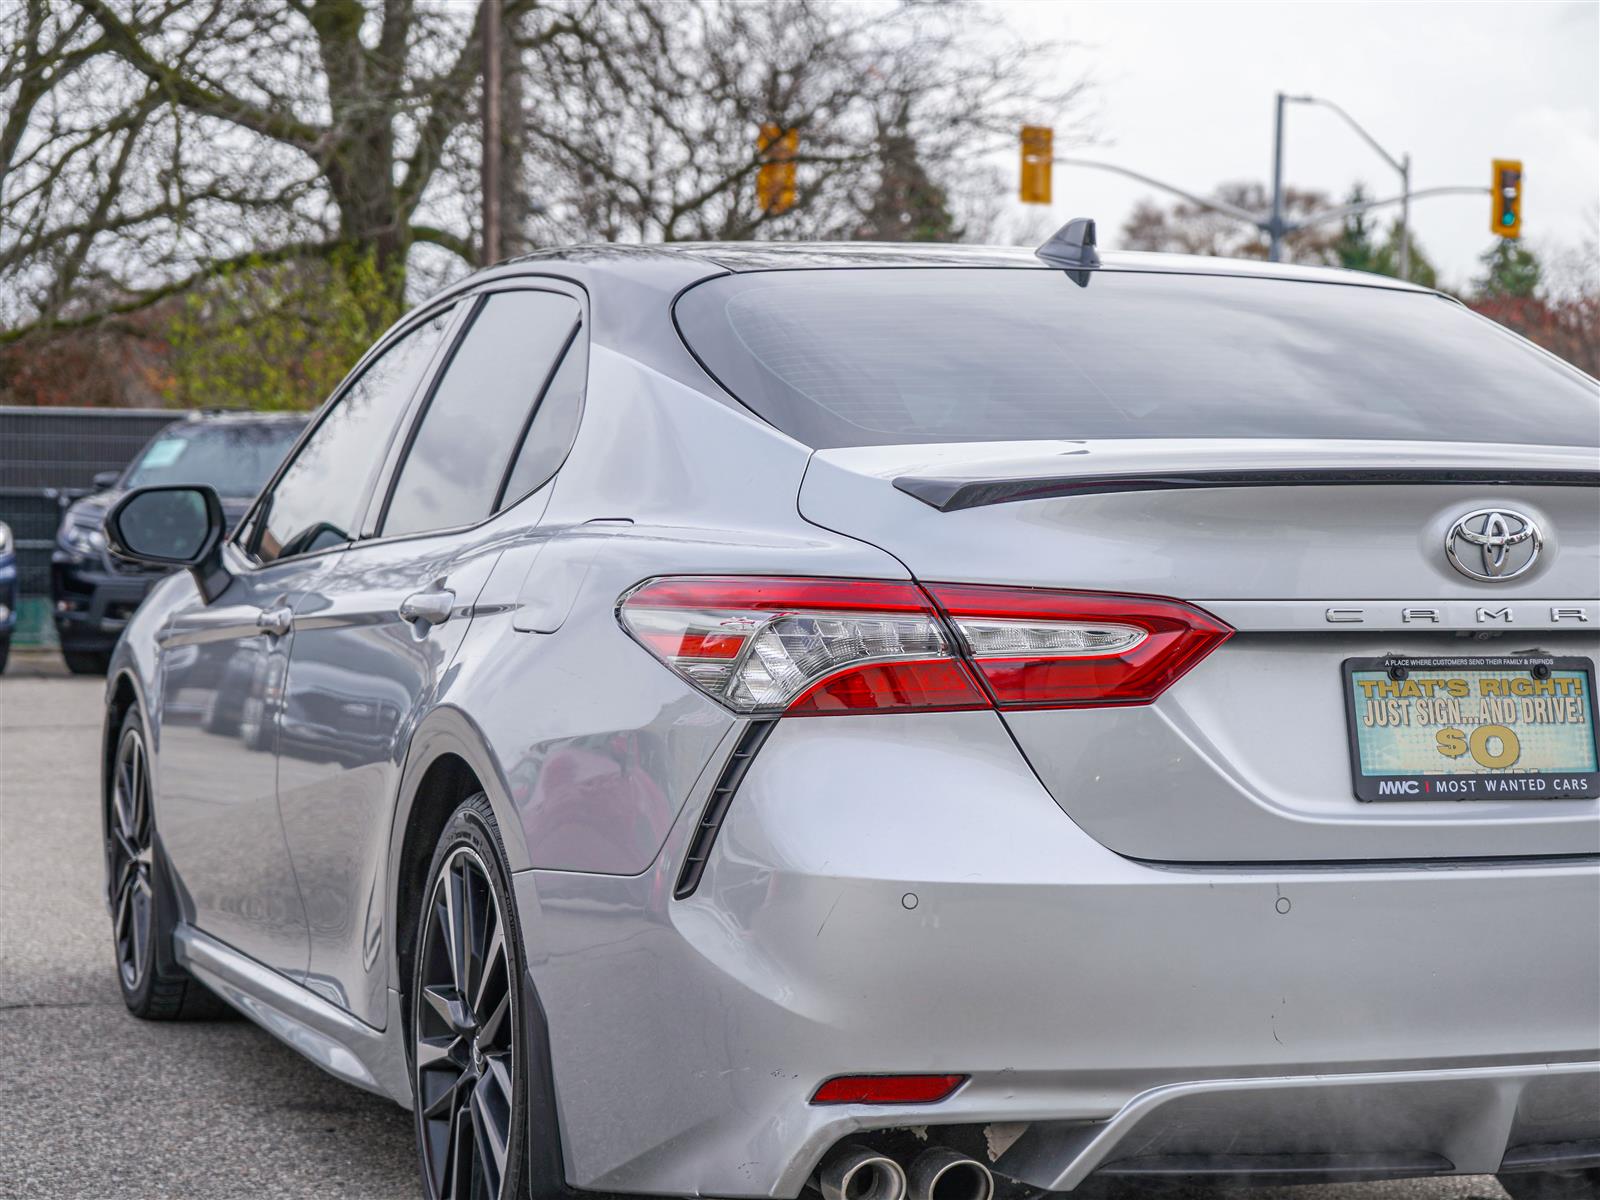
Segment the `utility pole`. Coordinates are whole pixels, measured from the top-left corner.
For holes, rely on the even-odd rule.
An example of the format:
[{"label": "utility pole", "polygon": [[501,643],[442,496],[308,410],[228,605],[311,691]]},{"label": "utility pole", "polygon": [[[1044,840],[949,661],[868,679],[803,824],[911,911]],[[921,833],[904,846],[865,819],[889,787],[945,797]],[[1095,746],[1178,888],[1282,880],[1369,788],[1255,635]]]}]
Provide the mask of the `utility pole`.
[{"label": "utility pole", "polygon": [[1281,261],[1284,229],[1283,224],[1283,198],[1282,194],[1285,94],[1279,91],[1276,95],[1272,195],[1272,204],[1267,230],[1269,237],[1269,260],[1275,262]]},{"label": "utility pole", "polygon": [[501,173],[502,139],[501,125],[502,105],[501,0],[480,0],[483,56],[482,73],[483,82],[481,134],[482,146],[481,179],[482,201],[482,265],[494,264],[501,256]]}]

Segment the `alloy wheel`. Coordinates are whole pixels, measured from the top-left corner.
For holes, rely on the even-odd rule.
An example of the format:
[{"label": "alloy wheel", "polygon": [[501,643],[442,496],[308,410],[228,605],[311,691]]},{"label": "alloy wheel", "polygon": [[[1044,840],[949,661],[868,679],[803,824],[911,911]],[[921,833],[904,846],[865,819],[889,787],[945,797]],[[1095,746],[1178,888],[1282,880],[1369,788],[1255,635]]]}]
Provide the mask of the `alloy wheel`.
[{"label": "alloy wheel", "polygon": [[505,922],[485,864],[475,851],[462,845],[451,852],[442,865],[423,915],[415,1020],[416,1090],[424,1165],[432,1195],[439,1200],[500,1200],[506,1179],[511,1140],[515,1073],[515,1000]]},{"label": "alloy wheel", "polygon": [[116,954],[123,987],[130,993],[138,988],[147,966],[153,918],[152,847],[148,761],[142,735],[136,728],[126,729],[117,750],[107,841],[108,875]]}]

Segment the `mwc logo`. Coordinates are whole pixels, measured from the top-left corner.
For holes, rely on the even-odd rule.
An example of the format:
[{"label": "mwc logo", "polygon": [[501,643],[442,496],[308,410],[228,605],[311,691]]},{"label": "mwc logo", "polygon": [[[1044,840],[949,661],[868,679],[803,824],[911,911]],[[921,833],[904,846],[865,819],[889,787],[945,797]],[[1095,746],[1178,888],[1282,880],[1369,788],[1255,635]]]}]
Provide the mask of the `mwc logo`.
[{"label": "mwc logo", "polygon": [[1378,786],[1379,795],[1389,795],[1398,794],[1415,795],[1421,791],[1419,781],[1410,780],[1384,779],[1379,781]]}]

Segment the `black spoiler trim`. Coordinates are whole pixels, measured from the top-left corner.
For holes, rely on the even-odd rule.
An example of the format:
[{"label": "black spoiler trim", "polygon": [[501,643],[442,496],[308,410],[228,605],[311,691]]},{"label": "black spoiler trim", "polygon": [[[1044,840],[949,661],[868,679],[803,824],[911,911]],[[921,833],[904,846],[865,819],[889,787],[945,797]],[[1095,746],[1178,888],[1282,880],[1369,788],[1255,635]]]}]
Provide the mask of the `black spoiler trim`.
[{"label": "black spoiler trim", "polygon": [[894,479],[894,487],[942,512],[1030,500],[1123,492],[1250,487],[1369,485],[1431,485],[1462,484],[1600,487],[1600,470],[1576,470],[1402,467],[1398,468],[1261,468],[1016,478],[958,479],[905,476]]}]

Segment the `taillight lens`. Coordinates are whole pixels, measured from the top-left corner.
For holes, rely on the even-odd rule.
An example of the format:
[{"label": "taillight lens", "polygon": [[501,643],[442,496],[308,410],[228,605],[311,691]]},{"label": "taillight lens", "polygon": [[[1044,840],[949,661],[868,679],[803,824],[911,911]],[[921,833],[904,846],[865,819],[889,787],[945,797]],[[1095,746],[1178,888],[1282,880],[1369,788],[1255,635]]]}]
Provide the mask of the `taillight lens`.
[{"label": "taillight lens", "polygon": [[927,596],[914,584],[901,582],[759,577],[665,579],[648,582],[625,596],[618,611],[623,625],[641,644],[689,682],[740,713],[814,714],[985,708],[990,703],[955,650]]},{"label": "taillight lens", "polygon": [[1229,636],[1233,629],[1198,608],[1170,599],[1085,592],[961,585],[929,585],[928,589],[960,635],[986,687],[1002,709],[1150,703]]},{"label": "taillight lens", "polygon": [[793,715],[1135,704],[1151,701],[1229,635],[1232,629],[1200,610],[1173,600],[1079,592],[965,585],[917,585],[909,582],[773,577],[691,577],[651,580],[622,597],[618,611],[623,626],[651,653],[693,685],[739,713]]}]

